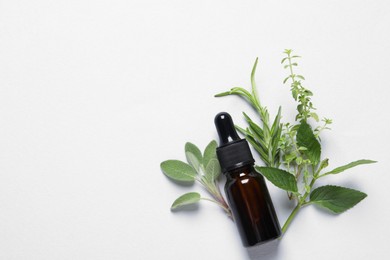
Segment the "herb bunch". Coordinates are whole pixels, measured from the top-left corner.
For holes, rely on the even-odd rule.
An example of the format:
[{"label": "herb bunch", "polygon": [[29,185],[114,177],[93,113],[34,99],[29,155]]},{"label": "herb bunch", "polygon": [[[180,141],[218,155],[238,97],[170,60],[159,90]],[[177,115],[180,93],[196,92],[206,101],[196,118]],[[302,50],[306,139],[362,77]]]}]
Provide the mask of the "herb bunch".
[{"label": "herb bunch", "polygon": [[315,111],[311,98],[314,94],[302,85],[305,79],[302,75],[295,74],[295,69],[298,65],[297,60],[300,56],[292,55],[292,50],[284,50],[285,57],[280,61],[289,74],[284,80],[284,84],[290,84],[290,90],[293,98],[297,103],[297,114],[294,123],[281,123],[281,106],[278,111],[273,122],[270,122],[267,108],[261,105],[257,92],[255,81],[255,75],[258,59],[256,59],[251,75],[251,92],[239,87],[233,88],[229,91],[214,95],[218,97],[233,95],[239,95],[254,108],[259,116],[260,121],[257,125],[248,115],[243,113],[248,126],[245,128],[236,126],[237,130],[241,132],[258,153],[265,166],[255,166],[256,170],[276,186],[286,191],[289,199],[295,202],[295,206],[282,228],[284,234],[291,222],[302,207],[312,204],[317,205],[337,214],[344,212],[354,206],[366,197],[365,193],[349,188],[332,185],[327,185],[312,189],[318,179],[331,175],[338,174],[346,170],[359,165],[374,163],[375,161],[363,159],[355,161],[326,172],[323,171],[329,164],[329,158],[321,159],[321,143],[320,135],[323,130],[328,129],[332,121],[326,118],[322,118],[322,124],[313,128],[310,121],[314,121],[316,125],[320,122],[319,117]]},{"label": "herb bunch", "polygon": [[221,173],[221,169],[216,154],[217,142],[213,140],[207,146],[202,154],[197,146],[188,142],[185,145],[185,154],[188,163],[178,160],[167,160],[161,163],[160,167],[163,173],[178,184],[185,184],[198,182],[213,198],[203,197],[197,192],[191,192],[183,194],[174,201],[171,207],[171,210],[176,210],[181,208],[184,206],[197,203],[201,200],[211,201],[221,207],[225,212],[228,217],[232,219],[232,214],[229,207],[221,193],[218,183],[218,179]]}]

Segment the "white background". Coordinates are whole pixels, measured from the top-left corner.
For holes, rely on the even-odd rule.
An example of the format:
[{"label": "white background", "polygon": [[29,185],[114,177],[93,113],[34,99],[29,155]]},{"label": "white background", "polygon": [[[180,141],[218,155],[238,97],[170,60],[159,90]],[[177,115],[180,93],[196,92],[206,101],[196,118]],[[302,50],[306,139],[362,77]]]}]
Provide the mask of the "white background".
[{"label": "white background", "polygon": [[[389,144],[390,2],[386,0],[367,1],[357,0],[234,1],[220,0],[177,1],[119,0],[92,1],[80,0],[54,1],[0,0],[0,259],[275,259],[386,259],[389,254],[388,237],[390,226],[388,155]],[[378,160],[378,164],[359,167],[339,175],[325,178],[319,184],[331,183],[356,188],[368,193],[368,197],[353,209],[337,217],[311,206],[301,211],[278,246],[261,248],[250,252],[243,248],[234,224],[213,204],[203,201],[197,210],[171,213],[169,208],[173,200],[182,193],[196,190],[207,196],[200,186],[180,187],[161,174],[159,163],[167,159],[184,159],[184,142],[190,141],[204,148],[209,141],[217,138],[213,123],[214,115],[221,111],[230,112],[237,123],[243,125],[242,110],[254,115],[249,106],[237,97],[215,99],[213,95],[235,86],[249,87],[249,75],[256,56],[260,58],[257,80],[261,99],[274,117],[279,104],[283,105],[284,122],[293,120],[296,105],[290,96],[289,87],[281,83],[287,73],[280,64],[284,48],[291,48],[302,57],[299,72],[307,78],[305,85],[315,93],[313,100],[320,115],[334,119],[332,130],[323,134],[323,155],[330,158],[330,168],[363,158]],[[284,192],[268,184],[281,224],[292,209]]]}]

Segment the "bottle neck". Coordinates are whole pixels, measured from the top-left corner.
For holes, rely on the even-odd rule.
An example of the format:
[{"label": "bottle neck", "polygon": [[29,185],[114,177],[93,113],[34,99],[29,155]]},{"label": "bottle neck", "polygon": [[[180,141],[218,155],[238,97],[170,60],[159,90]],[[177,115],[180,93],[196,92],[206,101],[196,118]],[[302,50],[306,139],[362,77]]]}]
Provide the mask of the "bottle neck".
[{"label": "bottle neck", "polygon": [[234,178],[251,174],[253,174],[255,170],[254,169],[254,163],[250,163],[252,164],[247,164],[241,167],[236,168],[232,170],[225,172],[224,173],[228,179],[230,178]]}]

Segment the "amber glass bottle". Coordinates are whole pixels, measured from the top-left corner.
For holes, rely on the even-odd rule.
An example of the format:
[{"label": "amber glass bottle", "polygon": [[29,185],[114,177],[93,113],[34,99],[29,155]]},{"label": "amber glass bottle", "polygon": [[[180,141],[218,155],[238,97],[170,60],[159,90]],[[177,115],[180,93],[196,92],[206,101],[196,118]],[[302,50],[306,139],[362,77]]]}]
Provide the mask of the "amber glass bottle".
[{"label": "amber glass bottle", "polygon": [[245,247],[257,245],[277,238],[281,235],[281,231],[277,216],[265,182],[264,178],[254,170],[254,161],[246,139],[240,139],[235,130],[231,116],[227,113],[222,112],[216,116],[215,121],[220,140],[220,145],[217,149],[217,154],[221,165],[222,171],[226,177],[227,181],[225,187],[225,192],[243,243]]}]

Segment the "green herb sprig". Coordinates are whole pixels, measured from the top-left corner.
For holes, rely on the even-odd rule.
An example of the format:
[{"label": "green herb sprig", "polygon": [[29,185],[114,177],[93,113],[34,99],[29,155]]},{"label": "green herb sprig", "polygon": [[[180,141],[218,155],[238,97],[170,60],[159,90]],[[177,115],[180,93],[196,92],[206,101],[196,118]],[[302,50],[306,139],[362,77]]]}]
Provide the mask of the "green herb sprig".
[{"label": "green herb sprig", "polygon": [[256,89],[255,75],[258,59],[256,59],[251,75],[251,83],[252,87],[250,92],[240,87],[233,88],[229,91],[214,95],[217,97],[221,97],[231,95],[237,95],[245,99],[257,112],[261,121],[262,125],[257,124],[245,113],[243,113],[248,125],[246,129],[236,126],[237,130],[246,136],[248,141],[259,154],[264,163],[268,166],[273,167],[280,167],[280,148],[278,144],[280,140],[282,131],[282,126],[280,122],[281,116],[281,108],[280,106],[276,117],[271,124],[269,113],[267,108],[261,105]]},{"label": "green herb sprig", "polygon": [[197,203],[201,200],[211,201],[219,206],[224,210],[228,217],[232,219],[232,214],[229,207],[221,193],[218,182],[221,170],[216,153],[217,143],[213,139],[207,146],[202,154],[197,146],[188,142],[185,145],[185,154],[188,163],[178,160],[169,160],[162,162],[160,166],[163,173],[178,184],[186,184],[195,182],[195,181],[202,185],[205,189],[213,198],[202,197],[198,192],[190,192],[182,195],[174,201],[171,207],[171,210],[176,210],[182,208],[183,206]]},{"label": "green herb sprig", "polygon": [[322,172],[329,164],[329,158],[321,159],[321,144],[320,133],[331,124],[332,120],[326,118],[322,119],[323,124],[312,128],[309,119],[319,122],[319,117],[315,111],[311,98],[314,94],[303,86],[304,76],[295,73],[295,68],[299,65],[296,61],[300,56],[292,55],[292,50],[284,50],[285,57],[280,61],[289,72],[283,83],[290,83],[290,89],[293,98],[297,103],[297,114],[294,123],[281,123],[281,111],[280,107],[273,123],[269,122],[269,114],[267,108],[262,106],[258,97],[254,78],[258,60],[256,59],[251,75],[251,93],[240,87],[233,88],[229,91],[214,95],[218,97],[233,95],[237,95],[243,98],[254,107],[260,118],[261,123],[257,124],[244,113],[248,126],[244,128],[236,126],[237,130],[242,133],[258,153],[265,166],[256,166],[255,169],[276,186],[286,191],[289,199],[295,202],[295,206],[282,228],[284,234],[291,222],[302,207],[312,204],[317,205],[337,214],[344,212],[354,206],[366,197],[365,193],[349,188],[331,185],[326,185],[313,189],[314,184],[321,178],[339,173],[359,165],[375,163],[375,161],[364,159],[353,162],[324,173]]}]

